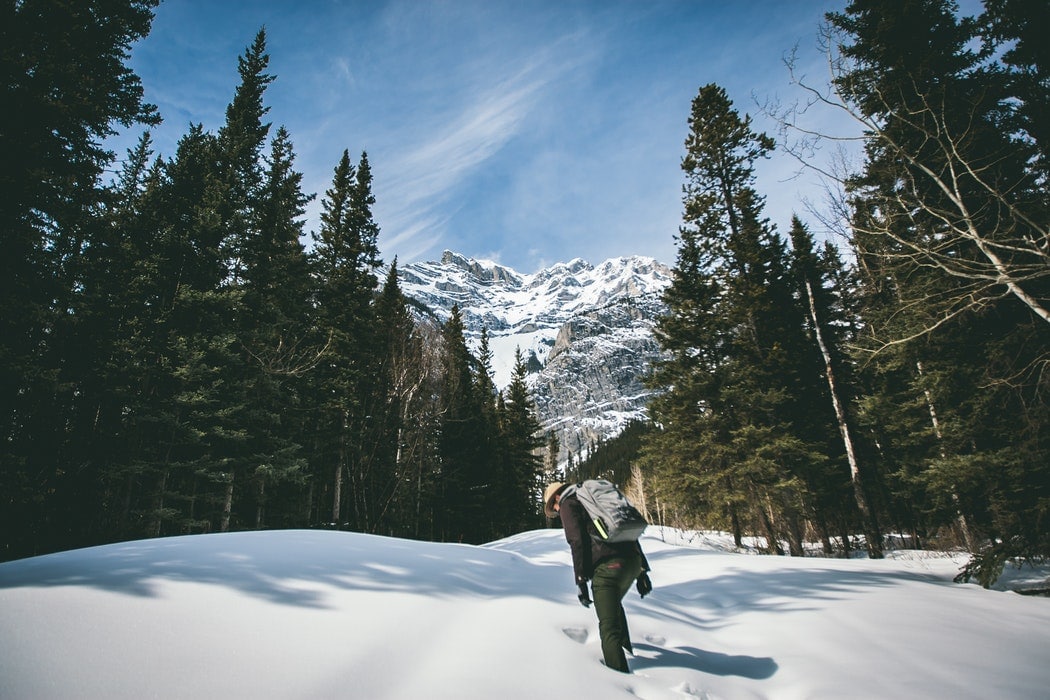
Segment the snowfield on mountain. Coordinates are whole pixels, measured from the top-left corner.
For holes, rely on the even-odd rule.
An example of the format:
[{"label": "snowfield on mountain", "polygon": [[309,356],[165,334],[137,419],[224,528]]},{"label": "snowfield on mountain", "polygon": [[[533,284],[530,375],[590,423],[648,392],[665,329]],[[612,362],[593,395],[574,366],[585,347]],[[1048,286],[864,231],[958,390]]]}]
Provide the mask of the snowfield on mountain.
[{"label": "snowfield on mountain", "polygon": [[483,328],[488,331],[493,380],[497,388],[505,388],[513,373],[515,353],[519,348],[531,371],[527,378],[543,431],[556,433],[560,446],[559,463],[587,454],[593,445],[620,434],[628,423],[645,419],[653,389],[643,382],[653,363],[663,355],[652,331],[657,317],[668,311],[661,296],[673,279],[671,268],[651,258],[639,256],[611,258],[595,266],[581,259],[553,264],[534,274],[524,274],[489,260],[477,260],[446,250],[440,261],[412,263],[398,268],[402,292],[429,310],[434,321],[446,322],[454,305],[459,307],[468,343],[476,352]]},{"label": "snowfield on mountain", "polygon": [[[635,649],[630,676],[603,667],[594,612],[578,605],[567,545],[560,530],[531,531],[483,546],[427,543],[345,532],[300,530],[186,536],[101,546],[0,564],[0,697],[10,700],[50,698],[360,698],[364,699],[707,698],[1018,698],[1045,697],[1050,684],[1050,599],[952,583],[962,557],[901,550],[885,560],[774,557],[735,552],[725,535],[686,533],[652,527],[643,538],[656,590],[643,600],[632,590],[625,601]],[[1026,577],[1045,586],[1046,570],[1009,570],[1000,585],[1018,585]]]}]

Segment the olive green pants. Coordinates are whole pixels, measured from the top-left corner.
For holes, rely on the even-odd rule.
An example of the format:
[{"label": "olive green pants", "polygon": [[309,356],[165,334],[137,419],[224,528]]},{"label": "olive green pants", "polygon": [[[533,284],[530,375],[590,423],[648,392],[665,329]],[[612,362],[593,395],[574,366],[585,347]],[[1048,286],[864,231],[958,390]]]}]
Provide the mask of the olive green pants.
[{"label": "olive green pants", "polygon": [[615,558],[601,563],[595,569],[592,582],[592,594],[599,624],[599,634],[605,663],[607,667],[626,673],[629,672],[624,649],[631,649],[627,620],[621,601],[642,571],[641,558],[636,555],[623,558]]}]

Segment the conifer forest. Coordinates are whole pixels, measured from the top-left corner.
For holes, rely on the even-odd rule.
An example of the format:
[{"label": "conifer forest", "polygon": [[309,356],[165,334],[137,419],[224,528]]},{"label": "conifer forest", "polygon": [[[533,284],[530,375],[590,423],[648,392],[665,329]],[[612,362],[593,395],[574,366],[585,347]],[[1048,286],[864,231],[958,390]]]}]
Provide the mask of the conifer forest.
[{"label": "conifer forest", "polygon": [[[0,560],[128,539],[249,529],[323,527],[430,540],[480,543],[546,525],[538,497],[546,480],[607,475],[628,486],[654,523],[764,537],[770,553],[802,555],[804,542],[818,542],[829,555],[858,547],[880,558],[894,535],[913,547],[961,548],[973,555],[962,577],[989,583],[1008,561],[1050,554],[1050,263],[1050,51],[1040,28],[1047,7],[1037,0],[987,0],[969,17],[947,0],[855,0],[814,28],[827,52],[830,73],[819,80],[785,71],[809,102],[768,108],[783,128],[764,134],[718,84],[701,85],[682,123],[682,212],[674,274],[655,333],[666,355],[650,374],[649,421],[592,450],[592,463],[559,465],[538,421],[521,356],[508,387],[494,386],[488,344],[469,348],[458,312],[441,324],[401,293],[395,260],[381,260],[370,162],[365,151],[335,150],[317,230],[305,230],[306,193],[291,132],[268,121],[269,58],[265,30],[246,28],[248,43],[235,67],[239,80],[217,132],[190,125],[172,154],[155,153],[148,129],[162,118],[127,63],[134,43],[148,34],[158,0],[6,0],[0,9],[3,98],[0,122]],[[755,165],[775,149],[788,149],[804,167],[823,167],[830,196],[824,206],[768,212]],[[836,168],[810,163],[815,145],[832,138],[806,125],[807,109],[820,106],[849,115],[861,133],[862,157]],[[141,129],[137,147],[117,155],[105,143],[119,129]]]}]

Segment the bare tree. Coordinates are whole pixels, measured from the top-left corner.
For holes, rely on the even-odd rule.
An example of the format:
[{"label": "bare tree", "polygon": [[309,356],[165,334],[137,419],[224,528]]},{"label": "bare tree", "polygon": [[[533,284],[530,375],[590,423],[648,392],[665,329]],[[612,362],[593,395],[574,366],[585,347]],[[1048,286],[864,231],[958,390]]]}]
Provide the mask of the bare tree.
[{"label": "bare tree", "polygon": [[[1023,161],[1024,140],[1003,137],[978,143],[993,127],[987,116],[987,99],[947,100],[943,91],[926,90],[913,80],[906,94],[887,95],[871,83],[864,84],[864,105],[851,82],[855,65],[840,53],[832,28],[823,29],[822,40],[831,81],[821,90],[797,72],[793,58],[787,62],[794,83],[805,93],[806,99],[775,114],[785,132],[796,135],[789,149],[805,167],[817,170],[833,185],[828,189],[843,199],[852,187],[854,196],[865,196],[867,212],[850,216],[851,237],[865,236],[883,242],[879,252],[896,263],[936,270],[956,282],[942,287],[936,295],[902,300],[904,306],[921,304],[927,321],[904,336],[881,338],[883,345],[901,343],[923,336],[959,315],[1011,297],[1028,307],[1038,318],[1050,323],[1050,302],[1031,289],[1050,277],[1050,230],[1044,202],[1037,202],[1038,186],[1028,168],[1005,166]],[[895,163],[893,188],[858,193],[850,172],[816,163],[813,155],[818,145],[857,137],[840,137],[805,127],[807,112],[821,105],[846,116],[862,130],[869,152],[878,152],[883,161]],[[835,207],[843,214],[850,210],[844,199]]]}]

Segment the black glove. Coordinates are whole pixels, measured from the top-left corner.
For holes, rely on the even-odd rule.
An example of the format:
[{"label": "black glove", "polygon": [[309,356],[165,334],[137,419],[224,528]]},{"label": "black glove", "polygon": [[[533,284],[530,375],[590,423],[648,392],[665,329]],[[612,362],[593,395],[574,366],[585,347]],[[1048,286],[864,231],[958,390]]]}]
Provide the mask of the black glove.
[{"label": "black glove", "polygon": [[581,604],[585,607],[589,607],[592,603],[587,586],[586,580],[578,582],[578,598]]},{"label": "black glove", "polygon": [[636,584],[636,588],[640,596],[643,598],[653,590],[651,582],[648,576],[647,572],[643,572],[638,578]]}]

